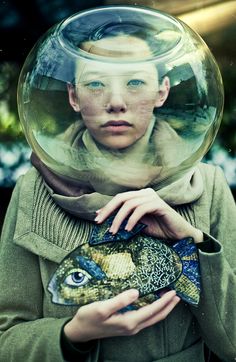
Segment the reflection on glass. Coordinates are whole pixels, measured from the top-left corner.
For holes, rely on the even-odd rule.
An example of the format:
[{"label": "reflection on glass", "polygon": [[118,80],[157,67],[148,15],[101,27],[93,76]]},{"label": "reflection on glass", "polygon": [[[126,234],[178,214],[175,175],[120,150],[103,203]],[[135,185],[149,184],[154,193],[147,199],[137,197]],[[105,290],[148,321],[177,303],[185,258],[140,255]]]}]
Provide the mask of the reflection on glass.
[{"label": "reflection on glass", "polygon": [[28,57],[21,74],[19,89],[19,111],[22,124],[28,141],[36,155],[54,172],[79,182],[101,183],[101,192],[106,186],[106,171],[113,182],[109,192],[113,194],[119,191],[116,186],[121,185],[126,189],[132,182],[132,187],[141,188],[150,183],[164,185],[177,179],[187,172],[202,158],[209,148],[217,132],[222,115],[223,95],[221,76],[212,54],[199,36],[181,22],[166,14],[146,9],[122,6],[114,8],[102,8],[86,11],[75,15],[51,29],[36,45]]}]

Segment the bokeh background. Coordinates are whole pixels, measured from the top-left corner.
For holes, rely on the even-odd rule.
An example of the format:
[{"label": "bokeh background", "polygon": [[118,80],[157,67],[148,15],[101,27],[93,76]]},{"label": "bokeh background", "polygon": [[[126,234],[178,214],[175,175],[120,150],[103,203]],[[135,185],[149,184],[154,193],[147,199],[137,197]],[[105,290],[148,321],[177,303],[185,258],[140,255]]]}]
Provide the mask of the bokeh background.
[{"label": "bokeh background", "polygon": [[140,5],[162,10],[180,18],[201,35],[213,53],[218,63],[222,73],[225,90],[225,106],[222,124],[213,148],[207,154],[204,161],[220,165],[223,169],[233,193],[236,198],[236,66],[236,1],[198,0],[183,1],[179,0],[161,0],[157,1],[147,0],[128,0],[118,1],[106,0],[102,1],[90,0],[32,0],[28,2],[20,2],[16,0],[0,0],[0,7],[0,229],[13,188],[19,175],[25,173],[30,166],[29,161],[30,151],[26,143],[20,127],[17,109],[16,91],[19,72],[27,55],[39,37],[53,25],[68,16],[83,9],[100,6],[119,4]]}]

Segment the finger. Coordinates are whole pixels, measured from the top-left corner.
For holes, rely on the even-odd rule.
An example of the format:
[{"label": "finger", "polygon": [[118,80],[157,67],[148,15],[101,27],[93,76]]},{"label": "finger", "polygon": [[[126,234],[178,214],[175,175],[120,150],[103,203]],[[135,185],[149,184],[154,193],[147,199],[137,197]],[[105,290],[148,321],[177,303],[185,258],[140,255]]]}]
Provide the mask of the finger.
[{"label": "finger", "polygon": [[134,209],[132,214],[130,215],[125,228],[127,231],[131,231],[133,228],[139,221],[144,215],[152,213],[154,209],[152,208],[150,208],[150,202],[147,202],[147,203],[140,205],[135,209]]},{"label": "finger", "polygon": [[147,320],[139,325],[139,330],[149,327],[165,319],[168,315],[175,307],[180,301],[180,298],[177,296],[175,296],[163,309],[155,314],[150,316]]},{"label": "finger", "polygon": [[167,292],[165,298],[164,296],[159,300],[145,307],[143,307],[138,310],[129,311],[125,313],[121,317],[120,313],[115,313],[108,318],[104,322],[107,326],[107,327],[111,326],[116,327],[116,335],[132,335],[137,333],[146,326],[151,325],[165,318],[170,312],[178,302],[179,298],[175,296],[175,291]]},{"label": "finger", "polygon": [[[109,230],[111,233],[115,234],[119,229],[123,221],[129,216],[131,212],[137,208],[139,208],[140,204],[143,204],[147,202],[147,198],[145,197],[135,197],[125,202],[119,210],[116,215]],[[133,227],[135,225],[134,223]],[[128,227],[124,228],[127,229],[127,228]]]},{"label": "finger", "polygon": [[174,299],[176,295],[176,291],[170,291],[166,293],[161,297],[161,298],[151,304],[145,306],[136,311],[131,315],[130,313],[130,318],[135,320],[136,325],[140,325],[142,324],[148,320],[153,316],[160,312]]},{"label": "finger", "polygon": [[133,228],[137,223],[143,217],[147,214],[151,214],[155,212],[155,215],[157,212],[159,217],[163,216],[164,212],[165,211],[161,211],[162,209],[161,205],[158,205],[157,201],[150,200],[147,200],[147,202],[140,205],[135,208],[129,218],[127,224],[125,228],[127,231],[131,231]]},{"label": "finger", "polygon": [[131,304],[138,299],[139,295],[139,294],[138,290],[134,289],[130,289],[125,291],[110,299],[100,302],[101,305],[102,303],[102,308],[106,311],[104,316],[105,318],[106,319],[112,315],[112,314],[116,313],[125,307]]},{"label": "finger", "polygon": [[138,197],[143,193],[146,191],[144,190],[139,190],[135,191],[130,191],[118,194],[117,195],[113,197],[113,199],[108,202],[104,207],[99,210],[97,210],[98,213],[95,219],[95,220],[97,223],[101,223],[113,212],[125,202],[133,198]]}]

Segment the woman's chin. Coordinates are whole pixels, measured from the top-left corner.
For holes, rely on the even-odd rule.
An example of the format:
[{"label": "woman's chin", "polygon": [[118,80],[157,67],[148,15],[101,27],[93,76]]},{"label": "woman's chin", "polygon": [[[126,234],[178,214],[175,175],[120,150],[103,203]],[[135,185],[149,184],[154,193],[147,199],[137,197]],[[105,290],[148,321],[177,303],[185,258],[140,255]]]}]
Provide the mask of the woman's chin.
[{"label": "woman's chin", "polygon": [[95,139],[98,143],[104,147],[105,147],[112,150],[121,150],[127,148],[136,142],[136,138],[135,140],[127,139],[122,138],[124,137],[113,137],[108,140],[101,140]]}]

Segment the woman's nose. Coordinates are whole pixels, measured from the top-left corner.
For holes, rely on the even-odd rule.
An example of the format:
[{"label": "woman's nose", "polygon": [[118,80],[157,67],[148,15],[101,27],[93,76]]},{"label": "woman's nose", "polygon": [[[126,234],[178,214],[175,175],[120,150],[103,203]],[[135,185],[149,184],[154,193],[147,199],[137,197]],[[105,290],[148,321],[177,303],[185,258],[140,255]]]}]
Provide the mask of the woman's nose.
[{"label": "woman's nose", "polygon": [[111,92],[110,96],[106,105],[106,111],[109,113],[113,113],[111,112],[117,113],[122,112],[122,113],[126,112],[127,108],[127,106],[124,95],[120,92]]}]

